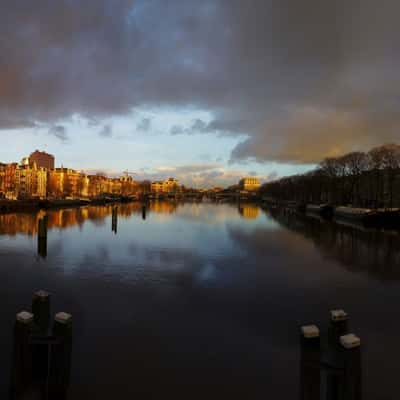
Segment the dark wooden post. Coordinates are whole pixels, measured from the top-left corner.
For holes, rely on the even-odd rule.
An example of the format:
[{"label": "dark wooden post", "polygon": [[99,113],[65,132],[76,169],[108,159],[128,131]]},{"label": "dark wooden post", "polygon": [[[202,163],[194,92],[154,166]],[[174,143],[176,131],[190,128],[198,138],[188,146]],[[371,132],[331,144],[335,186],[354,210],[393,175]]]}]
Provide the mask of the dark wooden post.
[{"label": "dark wooden post", "polygon": [[55,315],[53,330],[53,334],[54,338],[58,339],[59,343],[52,346],[50,361],[49,388],[49,399],[60,400],[65,399],[70,380],[71,357],[72,347],[72,317],[69,313],[61,312]]},{"label": "dark wooden post", "polygon": [[46,258],[47,254],[47,232],[48,218],[46,214],[44,217],[39,219],[38,224],[38,254],[44,258]]},{"label": "dark wooden post", "polygon": [[32,310],[34,317],[35,327],[34,325],[32,350],[33,356],[33,377],[34,381],[44,385],[46,382],[48,374],[49,356],[49,344],[44,340],[35,340],[36,336],[40,338],[47,336],[50,317],[50,296],[48,292],[41,290],[33,293],[32,306]]},{"label": "dark wooden post", "polygon": [[50,294],[43,290],[39,290],[33,294],[32,305],[32,312],[34,316],[34,321],[36,325],[40,330],[43,334],[47,333],[48,325],[49,327],[50,313]]},{"label": "dark wooden post", "polygon": [[147,208],[145,204],[143,204],[142,207],[142,219],[145,220],[146,220],[146,214]]},{"label": "dark wooden post", "polygon": [[113,207],[112,212],[112,230],[116,235],[117,233],[118,215],[118,207],[116,206],[117,207]]},{"label": "dark wooden post", "polygon": [[348,330],[348,314],[343,310],[340,309],[336,310],[331,310],[330,315],[330,322],[328,332],[328,342],[329,346],[327,350],[327,361],[333,367],[326,371],[326,400],[338,400],[339,398],[341,388],[343,384],[343,374],[344,369],[342,353],[342,347],[340,344],[340,337],[346,334]]},{"label": "dark wooden post", "polygon": [[300,344],[301,349],[300,358],[300,400],[320,400],[320,355],[321,351],[320,340],[320,335],[319,328],[315,324],[301,327]]},{"label": "dark wooden post", "polygon": [[342,336],[346,334],[348,330],[348,322],[349,318],[347,313],[343,310],[339,309],[340,310],[332,310],[331,313],[329,332],[329,340],[337,344],[338,344],[340,336]]},{"label": "dark wooden post", "polygon": [[32,385],[32,352],[31,343],[30,343],[33,326],[34,317],[32,313],[26,311],[22,311],[16,315],[16,319],[14,329],[14,345],[13,364],[11,388],[11,398],[18,398]]},{"label": "dark wooden post", "polygon": [[340,400],[361,400],[362,396],[362,387],[361,364],[361,350],[360,346],[361,342],[357,336],[353,334],[348,334],[340,337],[340,343],[342,347],[342,355],[344,367],[344,374],[343,381],[340,392]]}]

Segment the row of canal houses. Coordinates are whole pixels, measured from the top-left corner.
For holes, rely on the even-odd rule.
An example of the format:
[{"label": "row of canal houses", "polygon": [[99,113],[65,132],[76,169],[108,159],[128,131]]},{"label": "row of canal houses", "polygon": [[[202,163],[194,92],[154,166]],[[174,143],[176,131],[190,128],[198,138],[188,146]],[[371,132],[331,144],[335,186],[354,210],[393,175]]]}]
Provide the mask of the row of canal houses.
[{"label": "row of canal houses", "polygon": [[125,176],[118,178],[110,178],[103,175],[90,175],[65,167],[49,169],[40,167],[34,162],[30,162],[25,159],[20,163],[0,164],[0,197],[11,200],[18,199],[29,199],[34,198],[38,199],[53,198],[94,198],[103,195],[123,195],[130,196],[136,194],[139,187],[139,183],[135,181],[129,176]]}]

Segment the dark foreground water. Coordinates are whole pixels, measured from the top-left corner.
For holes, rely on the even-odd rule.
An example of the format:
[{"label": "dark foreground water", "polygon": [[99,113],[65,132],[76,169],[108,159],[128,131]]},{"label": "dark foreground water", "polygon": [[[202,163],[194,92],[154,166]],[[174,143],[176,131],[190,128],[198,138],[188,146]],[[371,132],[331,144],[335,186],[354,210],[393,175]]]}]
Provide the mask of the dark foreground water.
[{"label": "dark foreground water", "polygon": [[399,399],[398,365],[400,358],[400,237],[399,233],[370,231],[274,211],[266,212],[251,205],[240,207],[229,205],[153,203],[144,221],[140,204],[120,205],[116,235],[112,230],[111,207],[96,207],[48,212],[49,224],[47,258],[37,254],[37,215],[19,214],[0,215],[0,357],[0,399],[6,398],[11,366],[12,328],[16,312],[30,306],[32,291],[39,289],[51,291],[53,311],[67,311],[73,314],[74,335],[70,399],[164,399],[299,399],[299,354],[298,333],[300,324],[314,322],[326,327],[329,309],[341,307],[350,313],[352,330],[362,339],[363,399]]}]

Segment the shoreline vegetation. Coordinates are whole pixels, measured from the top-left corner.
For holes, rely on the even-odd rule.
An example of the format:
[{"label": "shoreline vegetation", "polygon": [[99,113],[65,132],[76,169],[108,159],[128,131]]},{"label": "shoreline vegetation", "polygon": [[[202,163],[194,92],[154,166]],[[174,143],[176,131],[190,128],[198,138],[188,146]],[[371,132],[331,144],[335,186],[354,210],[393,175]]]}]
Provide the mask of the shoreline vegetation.
[{"label": "shoreline vegetation", "polygon": [[261,185],[260,195],[264,203],[271,207],[281,207],[291,209],[303,213],[315,214],[325,219],[346,220],[362,224],[367,227],[400,229],[400,145],[394,144],[389,144],[374,148],[367,152],[352,152],[339,157],[326,158],[313,170],[304,174],[287,177]]},{"label": "shoreline vegetation", "polygon": [[352,152],[339,157],[326,158],[313,170],[304,174],[291,176],[274,181],[265,183],[260,189],[261,196],[270,200],[283,202],[294,201],[304,204],[330,204],[336,206],[349,206],[355,208],[382,209],[400,208],[400,146],[394,143],[374,148],[367,153],[359,152]]}]

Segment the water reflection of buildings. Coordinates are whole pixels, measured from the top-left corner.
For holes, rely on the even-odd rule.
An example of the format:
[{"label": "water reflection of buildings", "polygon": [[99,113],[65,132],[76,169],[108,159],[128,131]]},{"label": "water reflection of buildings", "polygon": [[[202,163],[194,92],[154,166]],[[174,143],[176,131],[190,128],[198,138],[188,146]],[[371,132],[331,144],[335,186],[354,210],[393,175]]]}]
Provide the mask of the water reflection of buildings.
[{"label": "water reflection of buildings", "polygon": [[[76,226],[82,226],[86,221],[90,221],[95,224],[101,225],[108,216],[112,218],[114,206],[108,205],[106,206],[93,206],[87,207],[52,210],[46,211],[47,219],[47,226],[48,230],[57,229],[64,229]],[[22,234],[30,236],[34,236],[38,234],[38,227],[39,221],[43,216],[45,212],[41,211],[36,213],[14,213],[0,214],[0,235],[16,236],[18,234]],[[171,214],[176,212],[183,202],[175,201],[151,201],[145,205],[145,213],[164,214]],[[143,216],[143,204],[138,202],[118,205],[118,219],[126,219],[135,214]],[[241,216],[246,219],[257,219],[259,215],[259,207],[254,204],[239,204],[238,211]],[[231,209],[234,210],[234,204]]]},{"label": "water reflection of buildings", "polygon": [[320,250],[326,255],[338,261],[347,268],[353,270],[367,271],[371,274],[383,279],[400,279],[400,232],[387,232],[375,230],[367,230],[363,228],[349,225],[344,225],[333,222],[327,222],[316,218],[282,210],[270,210],[269,213],[274,218],[282,225],[305,236],[313,241]]},{"label": "water reflection of buildings", "polygon": [[149,203],[149,211],[154,213],[165,214],[170,214],[175,213],[180,203],[176,201],[155,201]]},{"label": "water reflection of buildings", "polygon": [[[113,215],[114,206],[95,206],[76,208],[53,210],[46,211],[47,219],[47,227],[49,230],[56,229],[64,229],[76,226],[81,226],[87,221],[97,224],[102,224],[106,218]],[[34,236],[38,234],[39,221],[43,218],[45,212],[41,211],[36,213],[14,213],[0,214],[0,235],[16,236],[18,234],[24,234],[30,236]],[[148,203],[146,208],[148,212],[167,214],[175,213],[180,203],[169,201],[156,201]],[[118,218],[128,218],[135,214],[142,216],[143,208],[141,203],[135,202],[134,203],[122,204],[118,205]]]},{"label": "water reflection of buildings", "polygon": [[259,215],[259,209],[258,205],[252,204],[239,204],[238,209],[239,213],[243,218],[248,219],[257,219]]}]

